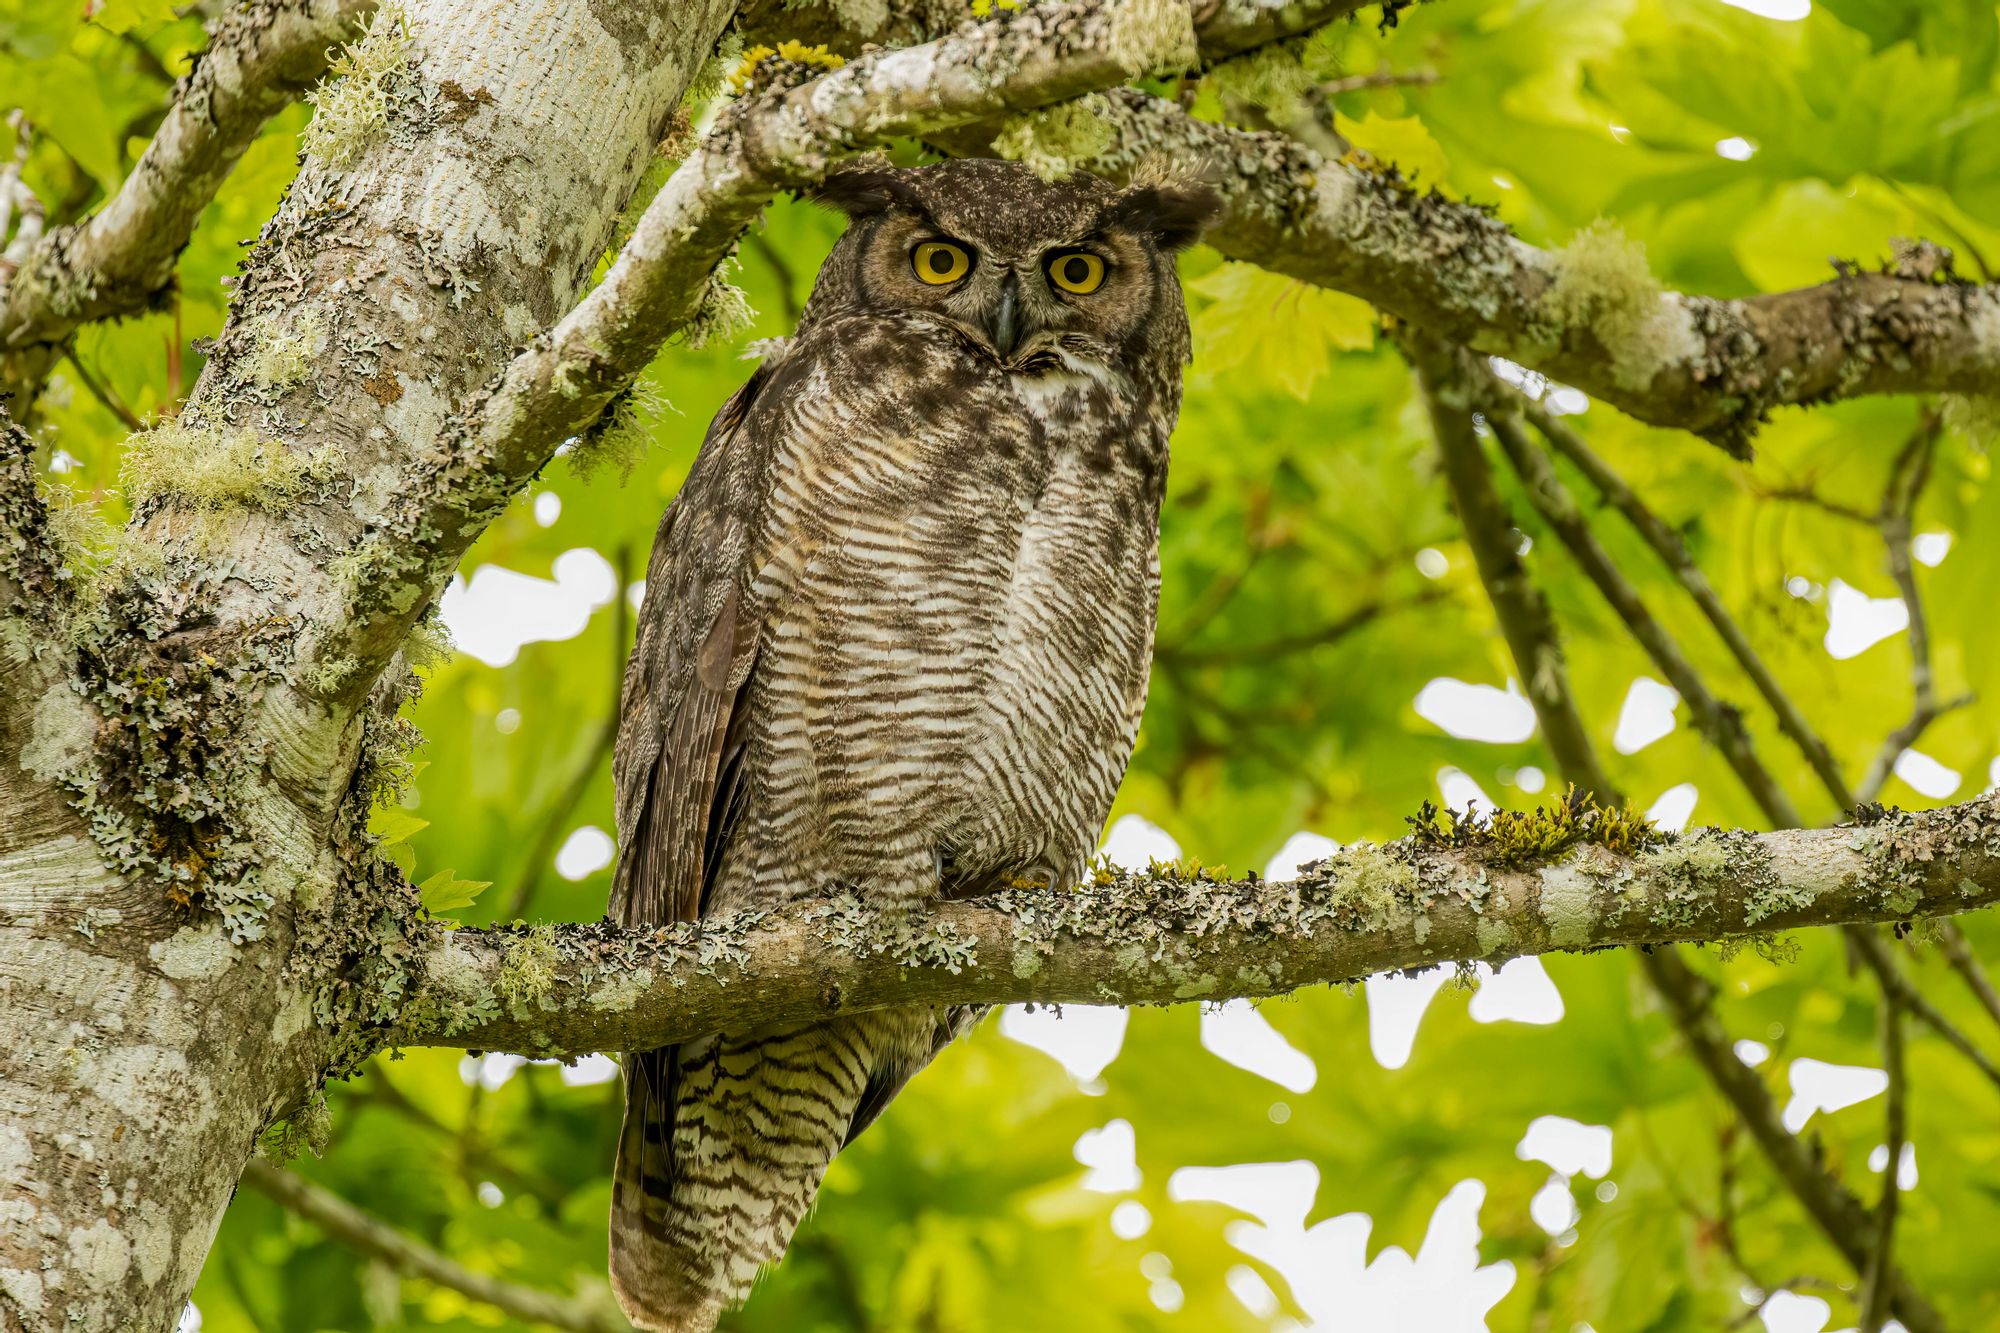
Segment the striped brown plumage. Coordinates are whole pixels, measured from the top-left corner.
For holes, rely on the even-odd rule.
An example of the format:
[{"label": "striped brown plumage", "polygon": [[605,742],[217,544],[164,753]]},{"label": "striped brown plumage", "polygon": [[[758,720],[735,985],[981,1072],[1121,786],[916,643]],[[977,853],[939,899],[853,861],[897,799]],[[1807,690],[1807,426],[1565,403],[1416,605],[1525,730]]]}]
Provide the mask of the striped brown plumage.
[{"label": "striped brown plumage", "polygon": [[[655,539],[615,762],[621,849],[610,915],[629,925],[688,919],[848,890],[894,914],[1020,878],[1072,883],[1089,858],[1129,756],[1143,704],[1158,590],[1157,525],[1188,332],[1172,261],[1213,209],[1205,190],[1161,181],[1117,190],[1088,176],[1048,184],[1013,164],[973,160],[920,169],[850,170],[831,179],[821,197],[854,219],[825,265],[797,332],[725,405]],[[628,1056],[611,1230],[613,1286],[639,1327],[700,1333],[784,1252],[831,1159],[977,1011],[911,1009],[728,1035]],[[924,283],[913,268],[915,246],[942,237],[968,253],[969,272],[952,283]],[[1095,292],[1060,292],[1049,265],[1071,251],[1097,255],[1106,275]]]}]

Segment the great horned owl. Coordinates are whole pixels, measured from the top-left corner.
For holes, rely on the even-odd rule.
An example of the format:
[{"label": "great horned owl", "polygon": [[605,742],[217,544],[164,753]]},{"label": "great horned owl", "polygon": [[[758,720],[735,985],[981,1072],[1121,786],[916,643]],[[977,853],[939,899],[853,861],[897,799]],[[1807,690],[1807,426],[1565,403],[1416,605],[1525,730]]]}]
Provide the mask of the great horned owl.
[{"label": "great horned owl", "polygon": [[[1206,189],[1172,182],[1117,188],[1083,175],[1050,184],[1014,163],[967,161],[916,169],[852,169],[831,177],[818,197],[852,219],[821,271],[795,336],[724,405],[655,539],[614,764],[621,854],[609,914],[627,925],[672,922],[847,890],[894,913],[1019,879],[1073,884],[1091,854],[1130,754],[1146,691],[1158,589],[1157,524],[1189,336],[1173,255],[1196,238],[1215,206]],[[907,1009],[721,1036],[628,1056],[611,1228],[612,1282],[627,1313],[642,1329],[706,1330],[786,1248],[830,1161],[978,1010]]]}]

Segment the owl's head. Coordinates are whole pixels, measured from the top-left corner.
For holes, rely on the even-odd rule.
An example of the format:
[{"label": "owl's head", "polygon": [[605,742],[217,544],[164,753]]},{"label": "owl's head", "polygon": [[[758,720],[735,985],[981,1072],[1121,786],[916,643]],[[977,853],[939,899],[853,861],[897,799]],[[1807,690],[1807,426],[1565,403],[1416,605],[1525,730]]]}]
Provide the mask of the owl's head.
[{"label": "owl's head", "polygon": [[1220,208],[1213,191],[1191,182],[1149,182],[1121,188],[1082,173],[1050,183],[1017,163],[970,158],[922,168],[852,168],[830,176],[816,198],[850,216],[852,223],[823,269],[805,318],[845,310],[916,313],[938,320],[1005,367],[1027,373],[1076,358],[1127,366],[1167,353],[1175,365],[1186,356],[1186,322],[1173,256],[1195,240]]}]

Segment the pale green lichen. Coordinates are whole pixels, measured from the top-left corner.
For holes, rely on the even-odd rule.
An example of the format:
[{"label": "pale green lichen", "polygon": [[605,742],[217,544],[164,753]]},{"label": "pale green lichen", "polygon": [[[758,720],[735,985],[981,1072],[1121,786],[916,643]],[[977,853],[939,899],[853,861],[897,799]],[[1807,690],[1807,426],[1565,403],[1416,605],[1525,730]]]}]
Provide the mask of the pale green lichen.
[{"label": "pale green lichen", "polygon": [[1177,72],[1191,68],[1199,59],[1192,7],[1183,0],[1125,0],[1112,9],[1110,34],[1107,43],[1108,54],[1123,68],[1135,76]]},{"label": "pale green lichen", "polygon": [[405,6],[398,0],[389,0],[378,8],[361,41],[343,46],[330,65],[326,78],[305,97],[314,110],[314,118],[300,137],[304,154],[331,170],[338,170],[353,164],[386,123],[392,87],[413,54],[414,43]]},{"label": "pale green lichen", "polygon": [[1052,181],[1066,177],[1110,148],[1113,140],[1109,110],[1101,94],[1091,95],[1008,119],[991,144],[997,157],[1020,162],[1042,179]]},{"label": "pale green lichen", "polygon": [[1233,101],[1264,108],[1280,121],[1291,119],[1301,111],[1303,97],[1317,81],[1305,62],[1306,38],[1266,44],[1222,62],[1210,69],[1205,77],[1210,86],[1224,99],[1225,105]]},{"label": "pale green lichen", "polygon": [[[587,432],[569,450],[567,456],[571,471],[581,480],[588,481],[608,470],[616,472],[620,485],[627,481],[652,444],[657,426],[671,405],[658,388],[642,378],[618,396]],[[723,336],[712,332],[707,336]]]},{"label": "pale green lichen", "polygon": [[1669,928],[1691,926],[1703,905],[1710,900],[1713,890],[1725,883],[1729,867],[1728,850],[1715,830],[1706,830],[1640,853],[1638,861],[1658,886],[1652,918],[1656,925]]},{"label": "pale green lichen", "polygon": [[306,382],[328,345],[328,324],[325,312],[311,306],[287,316],[273,312],[250,321],[246,328],[249,345],[242,362],[243,373],[259,388],[283,391]]},{"label": "pale green lichen", "polygon": [[508,1012],[520,1017],[540,1006],[554,986],[559,958],[554,942],[555,928],[545,924],[536,927],[514,940],[507,948],[495,980],[495,991]]},{"label": "pale green lichen", "polygon": [[682,333],[687,347],[698,350],[715,341],[731,339],[752,327],[757,314],[746,293],[727,279],[719,266],[710,276],[702,292],[695,313]]},{"label": "pale green lichen", "polygon": [[326,483],[333,475],[333,453],[329,445],[313,451],[293,450],[247,429],[200,427],[175,417],[129,439],[120,476],[134,510],[168,497],[190,508],[214,515],[247,508],[278,515],[287,512],[313,487]]},{"label": "pale green lichen", "polygon": [[1417,872],[1410,863],[1394,856],[1375,844],[1363,841],[1353,844],[1330,861],[1330,867],[1336,872],[1334,902],[1350,911],[1369,929],[1380,929],[1413,904],[1418,888]]},{"label": "pale green lichen", "polygon": [[651,968],[642,965],[613,975],[592,988],[588,1000],[589,1007],[600,1012],[623,1012],[633,1007],[653,986],[654,974]]},{"label": "pale green lichen", "polygon": [[1648,266],[1644,246],[1629,239],[1616,224],[1599,218],[1550,257],[1551,283],[1542,296],[1542,313],[1561,331],[1588,331],[1610,354],[1614,381],[1635,392],[1647,388],[1662,368],[1700,356],[1704,345],[1686,308],[1667,294]]}]

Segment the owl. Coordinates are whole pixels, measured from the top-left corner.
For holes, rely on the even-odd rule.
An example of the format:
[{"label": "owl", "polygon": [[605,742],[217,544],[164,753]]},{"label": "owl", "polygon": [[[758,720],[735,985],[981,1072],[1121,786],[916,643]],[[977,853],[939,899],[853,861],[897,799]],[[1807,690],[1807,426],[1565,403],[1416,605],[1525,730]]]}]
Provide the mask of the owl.
[{"label": "owl", "polygon": [[[609,916],[633,927],[778,906],[834,891],[853,893],[892,921],[936,901],[1022,881],[1072,885],[1087,864],[1130,755],[1146,692],[1158,588],[1158,521],[1189,333],[1173,255],[1197,238],[1217,206],[1206,188],[1170,180],[1118,188],[1082,174],[1050,183],[1014,163],[971,159],[918,169],[854,168],[830,177],[817,197],[849,218],[792,336],[725,404],[655,538],[614,763],[620,848]],[[611,1221],[611,1279],[626,1314],[645,1330],[707,1330],[785,1250],[830,1161],[979,1010],[908,1008],[715,1036],[628,1056]]]}]

